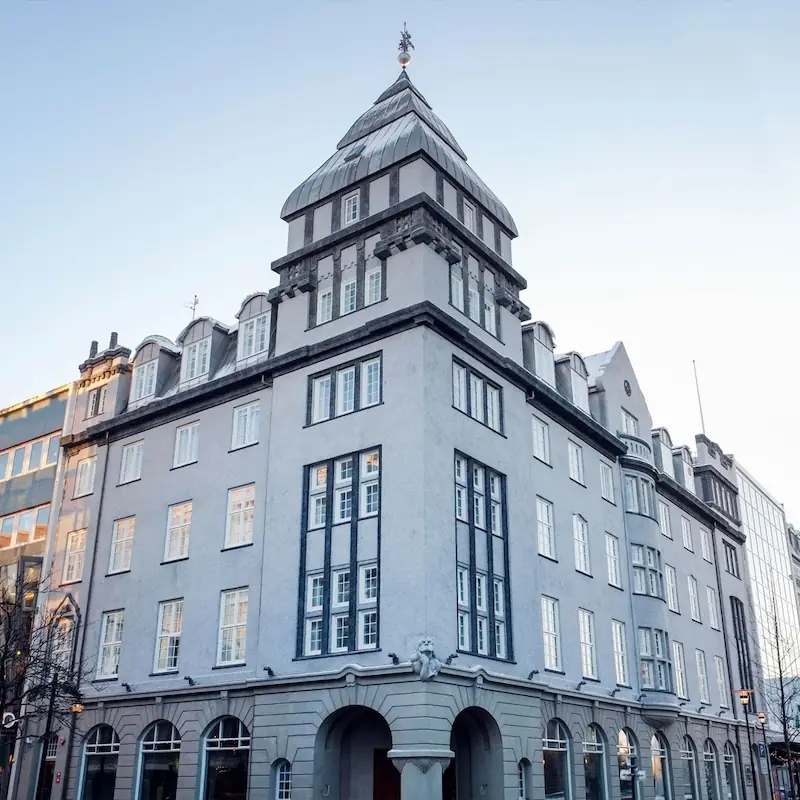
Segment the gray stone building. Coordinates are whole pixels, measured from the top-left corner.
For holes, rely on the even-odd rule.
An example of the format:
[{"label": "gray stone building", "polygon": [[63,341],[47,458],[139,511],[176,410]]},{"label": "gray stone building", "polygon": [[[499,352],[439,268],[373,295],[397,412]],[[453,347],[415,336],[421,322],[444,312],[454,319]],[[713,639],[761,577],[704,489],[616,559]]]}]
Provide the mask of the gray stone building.
[{"label": "gray stone building", "polygon": [[[179,800],[208,799],[456,800],[542,798],[562,800],[725,800],[753,795],[752,774],[736,690],[751,685],[741,530],[731,466],[711,441],[698,438],[696,458],[654,425],[623,344],[594,356],[555,355],[553,332],[519,299],[526,280],[512,267],[511,244],[518,232],[508,210],[471,168],[459,144],[404,72],[348,130],[332,157],[291,193],[281,213],[288,226],[288,253],[273,263],[279,286],[245,297],[232,326],[206,316],[192,321],[174,340],[152,334],[131,351],[113,344],[81,365],[66,432],[48,562],[58,580],[49,600],[75,614],[73,661],[86,701],[70,729],[59,732],[52,798]],[[17,798],[34,797],[36,744],[20,767]],[[104,411],[88,420],[84,411],[98,387],[105,391]],[[731,492],[727,502],[713,498],[716,484]]]},{"label": "gray stone building", "polygon": [[[43,576],[41,567],[44,554],[59,452],[59,441],[65,416],[69,386],[65,385],[0,411],[0,600],[4,605],[2,616],[4,635],[6,622],[11,622],[17,609],[25,615],[25,625],[29,625],[28,612],[36,607],[40,581],[48,582],[48,575]],[[11,767],[17,748],[18,722],[0,729],[0,797],[6,797]],[[2,681],[3,692],[12,695],[4,699],[3,709],[18,718],[20,713],[19,696],[9,691],[12,683],[5,672]]]}]

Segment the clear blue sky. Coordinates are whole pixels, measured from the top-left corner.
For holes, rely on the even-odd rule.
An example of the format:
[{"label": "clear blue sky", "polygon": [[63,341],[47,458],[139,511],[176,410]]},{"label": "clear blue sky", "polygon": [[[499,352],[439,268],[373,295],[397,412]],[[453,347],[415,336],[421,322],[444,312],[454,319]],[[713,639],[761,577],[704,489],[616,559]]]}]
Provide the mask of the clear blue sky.
[{"label": "clear blue sky", "polygon": [[244,295],[275,283],[268,264],[285,252],[286,232],[278,211],[289,192],[332,153],[341,134],[396,76],[395,48],[405,19],[417,45],[409,74],[464,147],[475,169],[508,205],[520,229],[514,264],[529,280],[526,303],[555,329],[559,349],[593,353],[624,339],[657,422],[690,445],[699,426],[690,360],[698,359],[708,432],[800,515],[796,366],[800,206],[800,2],[678,0],[663,2],[409,0],[397,2],[223,0],[4,0],[0,6],[0,408],[74,378],[93,338],[105,344],[111,329],[131,348],[150,332],[175,337],[190,316],[184,305],[196,292],[201,312],[231,322]]}]

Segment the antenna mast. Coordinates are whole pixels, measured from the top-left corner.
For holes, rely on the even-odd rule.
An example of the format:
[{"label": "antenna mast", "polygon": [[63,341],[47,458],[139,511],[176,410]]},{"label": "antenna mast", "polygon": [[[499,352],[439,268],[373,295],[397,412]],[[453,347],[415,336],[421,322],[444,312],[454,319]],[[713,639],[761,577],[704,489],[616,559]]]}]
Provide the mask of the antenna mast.
[{"label": "antenna mast", "polygon": [[692,360],[693,366],[696,389],[701,425],[701,429],[704,436],[706,435],[703,410],[700,390],[697,369],[695,360]]},{"label": "antenna mast", "polygon": [[199,299],[195,293],[192,300],[189,303],[185,304],[185,308],[191,310],[192,314],[192,319],[195,320],[196,309],[199,303]]}]

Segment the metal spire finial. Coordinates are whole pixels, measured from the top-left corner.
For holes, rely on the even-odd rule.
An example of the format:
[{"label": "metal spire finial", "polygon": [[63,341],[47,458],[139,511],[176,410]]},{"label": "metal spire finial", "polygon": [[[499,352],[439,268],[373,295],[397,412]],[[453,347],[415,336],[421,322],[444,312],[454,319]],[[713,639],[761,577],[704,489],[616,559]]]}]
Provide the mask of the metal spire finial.
[{"label": "metal spire finial", "polygon": [[398,61],[404,71],[412,59],[408,49],[415,49],[415,47],[411,40],[411,35],[407,30],[406,24],[404,21],[404,27],[401,33],[401,37],[398,49],[399,49]]}]

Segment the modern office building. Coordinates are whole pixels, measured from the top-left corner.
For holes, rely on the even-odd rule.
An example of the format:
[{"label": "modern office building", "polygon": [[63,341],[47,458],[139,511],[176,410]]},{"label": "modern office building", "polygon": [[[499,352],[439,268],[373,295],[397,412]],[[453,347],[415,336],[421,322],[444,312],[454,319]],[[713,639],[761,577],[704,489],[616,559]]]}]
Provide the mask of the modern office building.
[{"label": "modern office building", "polygon": [[[132,352],[116,343],[82,363],[64,438],[63,471],[50,550],[56,580],[48,602],[65,603],[76,629],[72,666],[84,695],[83,709],[58,736],[51,798],[342,800],[623,799],[745,800],[753,794],[753,775],[735,690],[750,682],[743,543],[731,466],[704,437],[695,457],[653,422],[623,344],[595,356],[556,355],[553,331],[532,317],[520,294],[527,282],[512,265],[513,218],[472,168],[454,137],[404,71],[344,135],[331,158],[291,193],[281,213],[288,226],[288,253],[273,263],[279,286],[246,296],[231,325],[206,316],[193,320],[174,337],[147,335]],[[36,769],[21,767],[17,798],[35,797]]]},{"label": "modern office building", "polygon": [[[8,626],[25,625],[25,637],[29,637],[32,614],[36,606],[40,579],[48,586],[48,576],[42,567],[59,451],[59,441],[64,420],[69,389],[68,384],[0,411],[0,605],[0,635],[6,643],[16,640],[9,635]],[[17,752],[18,724],[14,721],[0,731],[0,797],[7,797],[11,765]],[[1,691],[7,695],[3,700],[3,710],[18,719],[21,709],[19,687],[10,679],[14,657],[7,646],[3,646]]]}]

